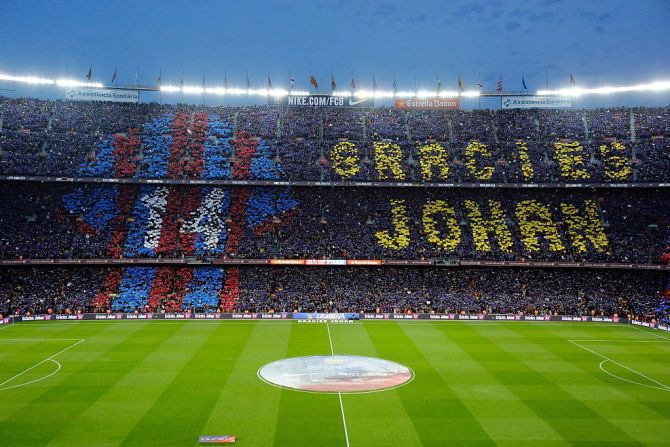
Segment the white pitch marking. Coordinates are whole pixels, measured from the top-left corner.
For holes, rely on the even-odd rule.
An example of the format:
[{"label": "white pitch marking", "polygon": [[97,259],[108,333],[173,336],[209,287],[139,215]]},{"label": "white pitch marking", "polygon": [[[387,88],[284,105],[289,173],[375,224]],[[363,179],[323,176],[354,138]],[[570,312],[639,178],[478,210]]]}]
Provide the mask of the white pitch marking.
[{"label": "white pitch marking", "polygon": [[[341,412],[346,443],[347,447],[349,447],[349,440],[348,433],[343,405],[342,397],[342,393],[338,391],[339,405],[340,403]],[[326,323],[328,334],[331,353],[334,357],[334,352],[331,334],[329,326],[329,323]]]},{"label": "white pitch marking", "polygon": [[47,375],[37,379],[24,383],[16,385],[0,388],[0,391],[8,390],[11,389],[25,386],[44,380],[52,376],[58,372],[59,372],[62,366],[59,362],[53,359],[47,359],[50,361],[56,364],[57,365],[57,369],[51,373]]},{"label": "white pitch marking", "polygon": [[575,342],[603,342],[624,343],[665,343],[659,340],[632,340],[610,339],[571,339],[568,341]]},{"label": "white pitch marking", "polygon": [[669,340],[670,342],[670,338],[654,333],[655,332],[645,330],[638,327],[634,325],[630,325],[631,327],[632,328],[641,332],[661,338],[665,340]]},{"label": "white pitch marking", "polygon": [[[661,387],[666,391],[670,391],[670,387],[637,371],[627,366],[609,358],[578,343],[572,340],[567,340],[577,346],[594,354],[610,362],[618,365],[623,368],[628,370],[640,376],[645,378],[650,381],[655,383]],[[599,368],[607,373],[602,367],[602,361]]]},{"label": "white pitch marking", "polygon": [[[59,366],[57,372],[60,370],[60,363],[52,359],[61,354],[83,342],[86,339],[81,339],[73,344],[54,354],[34,365],[21,372],[1,383],[0,382],[0,387],[8,383],[40,365],[48,361],[56,362]],[[48,377],[56,373],[55,372],[47,376]],[[13,388],[14,387],[9,387],[5,389]],[[34,381],[29,383],[34,383]]]},{"label": "white pitch marking", "polygon": [[623,381],[630,383],[635,384],[646,387],[656,389],[663,391],[670,391],[666,389],[661,387],[660,387],[647,384],[641,383],[621,377],[614,374],[610,372],[603,368],[603,364],[604,364],[610,361],[611,360],[602,360],[604,361],[600,362],[599,367],[602,371],[611,376]]},{"label": "white pitch marking", "polygon": [[34,341],[38,342],[55,341],[82,341],[85,339],[75,338],[50,338],[46,339],[38,338],[0,338],[0,342],[7,341],[23,341],[27,342]]}]

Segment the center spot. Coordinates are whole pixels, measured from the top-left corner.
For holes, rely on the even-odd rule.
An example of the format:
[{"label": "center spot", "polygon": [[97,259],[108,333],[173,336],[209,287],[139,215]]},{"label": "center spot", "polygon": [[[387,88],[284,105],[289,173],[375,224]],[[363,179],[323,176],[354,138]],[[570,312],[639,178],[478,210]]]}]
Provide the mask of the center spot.
[{"label": "center spot", "polygon": [[320,355],[289,358],[269,363],[259,369],[258,376],[264,381],[281,387],[298,390],[316,392],[341,392],[350,393],[382,390],[399,386],[405,384],[413,378],[413,372],[406,366],[383,359],[362,356],[344,355]]}]

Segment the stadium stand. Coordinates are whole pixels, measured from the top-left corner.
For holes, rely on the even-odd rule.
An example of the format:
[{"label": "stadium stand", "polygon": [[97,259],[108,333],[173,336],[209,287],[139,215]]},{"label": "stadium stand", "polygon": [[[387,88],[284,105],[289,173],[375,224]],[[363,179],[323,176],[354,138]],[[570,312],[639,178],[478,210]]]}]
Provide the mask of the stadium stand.
[{"label": "stadium stand", "polygon": [[665,191],[655,189],[540,191],[506,190],[420,190],[410,189],[221,187],[175,186],[25,184],[19,191],[9,182],[0,186],[0,206],[14,211],[0,216],[0,259],[73,258],[178,258],[182,256],[252,258],[435,259],[444,258],[498,260],[543,260],[636,263],[660,263],[668,228],[670,206]]},{"label": "stadium stand", "polygon": [[[292,181],[364,181],[434,183],[563,183],[667,182],[670,177],[670,132],[667,108],[562,111],[550,110],[409,111],[384,108],[357,110],[302,110],[267,107],[218,107],[142,104],[85,103],[4,98],[0,100],[0,175],[17,175],[159,179],[271,179],[277,176],[277,164],[282,166],[281,178]],[[267,162],[249,173],[232,171],[232,165],[251,150],[263,152]]]},{"label": "stadium stand", "polygon": [[[300,109],[262,106],[236,107],[71,102],[0,98],[0,180],[0,207],[11,212],[0,214],[0,260],[161,260],[376,259],[450,262],[473,261],[536,261],[614,263],[648,266],[670,262],[670,205],[664,183],[670,180],[670,108],[629,108],[560,111],[548,110],[405,111],[382,107],[371,109]],[[616,313],[668,322],[670,286],[661,272],[560,269],[419,268],[196,267],[160,265],[61,268],[30,267],[1,270],[0,313],[102,311],[236,311],[241,312],[341,310],[392,312],[531,312],[587,315]],[[392,186],[368,187],[341,182],[382,182]],[[453,188],[402,187],[398,184],[446,186]],[[48,181],[20,183],[27,175]],[[248,181],[266,182],[265,186],[247,186]],[[285,186],[287,182],[325,182]]]},{"label": "stadium stand", "polygon": [[[232,268],[202,267],[186,268],[158,267],[93,268],[89,267],[41,268],[0,269],[0,294],[8,299],[0,305],[0,313],[73,313],[79,311],[168,311],[214,312],[218,311],[265,312],[319,311],[394,312],[512,313],[589,315],[654,316],[665,274],[636,271],[628,272],[577,270],[474,268],[441,269],[409,267],[381,268],[347,267],[335,268],[313,267],[236,267]],[[235,275],[240,275],[234,301],[230,301],[232,291],[228,279]],[[120,280],[114,288],[105,288],[105,280],[120,273]]]}]

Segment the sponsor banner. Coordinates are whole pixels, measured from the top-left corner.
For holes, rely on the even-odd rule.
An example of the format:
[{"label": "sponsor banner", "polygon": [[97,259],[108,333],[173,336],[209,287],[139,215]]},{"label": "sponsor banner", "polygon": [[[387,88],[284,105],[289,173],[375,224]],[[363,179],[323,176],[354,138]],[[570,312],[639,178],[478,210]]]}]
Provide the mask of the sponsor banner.
[{"label": "sponsor banner", "polygon": [[592,322],[628,324],[630,321],[624,318],[604,317],[592,317],[568,315],[557,316],[543,315],[492,314],[460,314],[452,313],[440,314],[436,313],[430,314],[389,314],[361,313],[359,318],[367,320],[380,320],[384,319],[407,320],[464,320],[508,321],[523,321],[546,322],[552,321],[579,322]]},{"label": "sponsor banner", "polygon": [[302,320],[325,320],[329,321],[338,320],[357,320],[360,318],[360,314],[356,313],[293,313],[292,316],[293,319]]},{"label": "sponsor banner", "polygon": [[17,322],[22,322],[43,321],[48,321],[52,319],[52,315],[26,315],[22,316],[18,316],[14,317],[14,321]]},{"label": "sponsor banner", "polygon": [[141,320],[145,320],[154,319],[154,314],[150,313],[144,314],[136,313],[138,314],[131,313],[133,314],[116,314],[116,319],[124,319]]},{"label": "sponsor banner", "polygon": [[288,320],[292,319],[314,321],[345,321],[362,319],[369,320],[478,320],[501,321],[551,321],[631,324],[646,327],[670,331],[670,326],[638,321],[630,321],[626,318],[620,318],[609,316],[587,316],[565,315],[558,316],[542,315],[490,314],[467,314],[447,313],[443,314],[435,313],[430,314],[420,313],[410,314],[378,313],[300,313],[282,312],[280,313],[137,313],[88,313],[76,315],[57,314],[47,315],[36,315],[7,317],[0,320],[0,324],[6,324],[12,321],[17,322],[79,320],[96,320],[100,321],[113,320]]},{"label": "sponsor banner", "polygon": [[552,316],[548,315],[526,315],[524,316],[518,316],[520,321],[550,321]]},{"label": "sponsor banner", "polygon": [[336,265],[338,266],[343,265],[347,265],[347,260],[341,259],[324,259],[326,260],[318,259],[305,259],[305,265],[312,266],[332,266]]},{"label": "sponsor banner", "polygon": [[459,97],[454,98],[441,98],[419,99],[399,99],[394,101],[394,108],[403,110],[418,109],[433,109],[452,110],[456,110],[460,108]]},{"label": "sponsor banner", "polygon": [[95,183],[172,185],[231,186],[310,186],[367,187],[394,188],[401,187],[424,188],[504,188],[508,189],[527,188],[554,189],[563,188],[664,188],[670,187],[670,183],[551,183],[478,183],[474,182],[460,183],[385,182],[373,181],[299,181],[240,180],[222,179],[159,179],[125,178],[79,177],[34,176],[30,175],[0,175],[0,181],[58,182],[75,183]]},{"label": "sponsor banner", "polygon": [[376,320],[389,319],[391,314],[385,313],[375,314],[377,313],[364,313],[360,314],[360,319],[372,320]]},{"label": "sponsor banner", "polygon": [[241,265],[245,264],[258,265],[271,264],[271,259],[214,259],[210,262],[215,265]]},{"label": "sponsor banner", "polygon": [[114,89],[104,88],[72,88],[65,90],[65,99],[73,101],[104,101],[130,103],[135,103],[139,102],[139,91],[137,90]]},{"label": "sponsor banner", "polygon": [[590,319],[585,321],[596,322],[619,323],[619,318],[609,317],[594,316],[592,317],[586,317]]},{"label": "sponsor banner", "polygon": [[86,318],[86,314],[84,319],[86,320],[90,319],[97,320],[109,320],[120,319],[120,314],[93,314],[93,318]]},{"label": "sponsor banner", "polygon": [[315,94],[316,95],[289,95],[281,97],[273,97],[268,100],[268,105],[279,105],[295,107],[323,107],[346,108],[365,108],[374,107],[374,98],[342,97],[344,96]]},{"label": "sponsor banner", "polygon": [[306,260],[304,259],[271,259],[269,264],[276,265],[304,265]]},{"label": "sponsor banner", "polygon": [[460,266],[479,267],[505,267],[542,268],[573,268],[642,270],[663,271],[670,270],[670,265],[648,264],[591,263],[587,262],[500,261],[457,260],[452,263],[445,264],[435,260],[421,259],[410,260],[402,259],[387,259],[383,260],[367,259],[351,259],[347,260],[339,259],[330,260],[300,259],[216,259],[204,261],[196,259],[168,258],[103,258],[101,259],[8,259],[0,260],[0,267],[5,266],[9,267],[27,265],[171,265],[186,265],[193,266],[216,265],[246,265],[325,266],[428,266],[436,265],[445,268],[451,268]]},{"label": "sponsor banner", "polygon": [[390,319],[399,320],[411,320],[420,319],[421,315],[427,315],[425,314],[390,314]]},{"label": "sponsor banner", "polygon": [[504,97],[502,100],[502,109],[518,109],[541,108],[551,109],[562,108],[572,108],[572,99],[567,97],[548,97],[527,95],[529,96],[514,96]]},{"label": "sponsor banner", "polygon": [[237,438],[233,435],[217,435],[215,436],[199,436],[199,443],[235,443]]},{"label": "sponsor banner", "polygon": [[382,265],[382,261],[380,260],[360,260],[357,259],[353,260],[347,260],[346,263],[347,265],[362,266],[377,266]]},{"label": "sponsor banner", "polygon": [[634,320],[631,322],[633,325],[640,326],[650,328],[656,328],[656,324],[648,322]]},{"label": "sponsor banner", "polygon": [[459,260],[457,265],[462,266],[495,267],[519,267],[542,268],[578,268],[601,269],[626,269],[649,270],[655,270],[659,271],[666,270],[670,270],[670,265],[650,264],[631,264],[609,263],[573,262],[556,262],[534,261],[525,262],[517,261],[486,261],[464,260]]},{"label": "sponsor banner", "polygon": [[242,314],[238,313],[233,314],[220,314],[220,319],[246,320],[269,319],[275,320],[280,319],[291,319],[293,314],[291,313],[246,313]]},{"label": "sponsor banner", "polygon": [[194,319],[198,319],[201,320],[205,319],[208,320],[215,319],[219,319],[220,314],[214,313],[195,313],[194,315]]},{"label": "sponsor banner", "polygon": [[433,265],[435,261],[431,260],[398,260],[391,259],[382,261],[383,265],[404,266],[420,266]]},{"label": "sponsor banner", "polygon": [[163,319],[189,319],[193,318],[193,315],[189,313],[167,313],[163,314]]},{"label": "sponsor banner", "polygon": [[77,315],[64,315],[58,314],[56,315],[55,316],[55,320],[80,320],[82,319],[82,315],[81,314]]}]

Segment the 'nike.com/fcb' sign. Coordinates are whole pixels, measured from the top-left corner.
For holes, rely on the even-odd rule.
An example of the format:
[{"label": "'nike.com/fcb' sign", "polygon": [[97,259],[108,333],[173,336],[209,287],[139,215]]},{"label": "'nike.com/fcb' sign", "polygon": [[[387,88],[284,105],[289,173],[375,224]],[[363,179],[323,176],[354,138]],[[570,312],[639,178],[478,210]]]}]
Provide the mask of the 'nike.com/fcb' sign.
[{"label": "'nike.com/fcb' sign", "polygon": [[359,108],[366,107],[374,107],[374,102],[373,98],[367,98],[347,97],[327,95],[289,95],[284,97],[270,98],[269,105],[278,105],[304,107],[355,107]]}]

